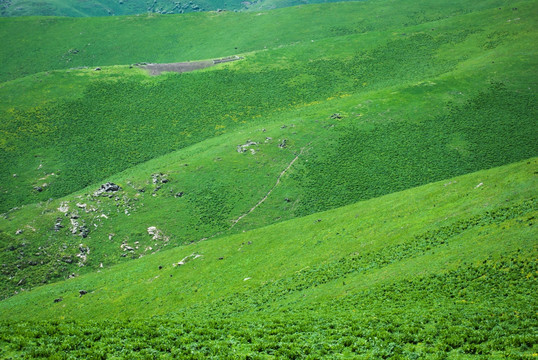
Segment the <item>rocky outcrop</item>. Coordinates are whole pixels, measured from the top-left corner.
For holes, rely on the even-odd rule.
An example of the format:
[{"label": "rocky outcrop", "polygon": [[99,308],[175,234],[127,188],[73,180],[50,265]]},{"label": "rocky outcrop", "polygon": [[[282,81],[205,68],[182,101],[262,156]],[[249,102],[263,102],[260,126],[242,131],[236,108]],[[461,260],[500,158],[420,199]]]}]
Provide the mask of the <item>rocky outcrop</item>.
[{"label": "rocky outcrop", "polygon": [[80,260],[78,264],[80,266],[78,267],[83,267],[87,261],[87,258],[90,253],[90,249],[89,247],[82,244],[81,245],[80,243],[79,248],[80,253],[76,255]]},{"label": "rocky outcrop", "polygon": [[167,242],[169,239],[169,237],[165,236],[162,231],[158,229],[154,226],[150,226],[152,227],[148,227],[147,230],[148,234],[151,235],[153,240],[161,240]]},{"label": "rocky outcrop", "polygon": [[250,140],[248,140],[245,144],[241,145],[237,145],[237,147],[236,149],[238,153],[246,153],[249,148],[249,147],[253,146],[258,145],[258,143]]},{"label": "rocky outcrop", "polygon": [[116,184],[111,182],[107,182],[107,183],[101,185],[101,186],[95,193],[94,191],[94,196],[98,196],[104,193],[111,193],[116,192],[121,190],[121,188],[120,186]]}]

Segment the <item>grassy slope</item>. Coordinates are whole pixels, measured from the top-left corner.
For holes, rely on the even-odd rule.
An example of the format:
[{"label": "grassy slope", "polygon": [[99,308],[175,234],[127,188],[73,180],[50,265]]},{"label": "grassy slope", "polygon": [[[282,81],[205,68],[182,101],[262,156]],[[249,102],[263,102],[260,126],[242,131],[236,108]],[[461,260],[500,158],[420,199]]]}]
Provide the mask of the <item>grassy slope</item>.
[{"label": "grassy slope", "polygon": [[[236,235],[185,246],[78,278],[42,287],[0,302],[0,313],[4,321],[2,344],[8,355],[54,353],[59,349],[83,356],[103,352],[120,356],[119,349],[112,346],[117,336],[124,338],[123,356],[176,353],[185,356],[262,355],[319,357],[340,354],[380,357],[384,355],[431,356],[443,353],[450,358],[474,355],[524,358],[536,351],[534,325],[537,244],[535,235],[537,158],[519,163],[471,174]],[[83,332],[95,341],[72,344],[69,338]],[[190,254],[202,255],[181,266],[172,266]],[[34,323],[40,319],[63,321],[48,323]],[[89,291],[87,295],[78,297],[80,288]],[[52,303],[59,296],[63,302]],[[156,335],[160,340],[148,341]],[[19,321],[14,328],[9,323]]]},{"label": "grassy slope", "polygon": [[183,16],[162,16],[154,15],[74,19],[70,18],[11,18],[0,19],[0,34],[4,40],[0,60],[4,66],[0,70],[0,80],[4,81],[37,72],[85,66],[89,67],[147,62],[171,62],[195,60],[226,56],[296,43],[341,35],[399,28],[451,17],[460,14],[503,6],[503,16],[513,15],[504,7],[509,2],[502,0],[489,0],[474,4],[459,0],[450,2],[410,1],[398,2],[398,7],[391,1],[374,1],[304,6],[259,13],[187,14]]},{"label": "grassy slope", "polygon": [[[510,24],[504,20],[514,11],[494,9],[407,28],[405,37],[398,31],[351,34],[249,54],[245,61],[197,73],[149,78],[136,69],[113,67],[97,72],[86,70],[35,75],[3,84],[4,111],[17,107],[28,128],[23,132],[18,121],[3,123],[19,129],[4,133],[20,149],[6,158],[2,186],[20,203],[49,199],[78,190],[75,196],[38,203],[7,213],[0,223],[2,231],[3,296],[40,283],[94,270],[162,249],[165,243],[152,241],[146,229],[155,225],[170,237],[169,247],[218,234],[248,230],[476,170],[496,166],[536,155],[535,58],[529,45],[536,37],[531,16]],[[88,197],[100,184],[78,189],[141,161],[222,133],[224,134],[109,177],[125,189],[114,199]],[[86,239],[69,234],[69,218],[56,209],[66,200],[91,231]],[[230,230],[231,222],[254,206],[275,184],[277,176],[303,148],[304,152],[264,203]],[[255,155],[236,153],[236,146],[250,139],[260,142]],[[170,181],[154,196],[151,173],[164,172]],[[191,105],[201,93],[218,105],[207,116],[208,101],[201,110]],[[188,137],[169,125],[169,113],[183,120],[182,131],[199,131]],[[92,250],[83,267],[78,267],[81,243]],[[537,6],[532,2],[519,5],[518,16],[531,13]],[[100,211],[87,213],[75,206],[78,201],[95,207]],[[192,99],[177,91],[179,85],[193,89]],[[32,185],[51,184],[43,193],[31,192]],[[123,257],[122,243],[139,248]],[[51,230],[59,217],[66,228],[58,232]],[[48,96],[61,99],[60,104],[47,104]],[[288,141],[286,150],[277,146],[283,138]],[[339,120],[329,119],[337,111],[344,116]],[[40,148],[34,145],[53,141],[50,147]],[[181,199],[172,196],[181,190],[186,194]],[[72,187],[63,190],[59,185],[66,183]],[[467,26],[471,35],[460,33]],[[312,65],[307,60],[323,58]],[[73,119],[83,124],[73,128]],[[23,141],[12,139],[24,133]],[[242,98],[241,103],[224,99]],[[413,51],[419,44],[425,50]],[[29,143],[27,136],[37,136]],[[23,235],[13,235],[22,228]],[[360,60],[372,56],[374,61]]]}]

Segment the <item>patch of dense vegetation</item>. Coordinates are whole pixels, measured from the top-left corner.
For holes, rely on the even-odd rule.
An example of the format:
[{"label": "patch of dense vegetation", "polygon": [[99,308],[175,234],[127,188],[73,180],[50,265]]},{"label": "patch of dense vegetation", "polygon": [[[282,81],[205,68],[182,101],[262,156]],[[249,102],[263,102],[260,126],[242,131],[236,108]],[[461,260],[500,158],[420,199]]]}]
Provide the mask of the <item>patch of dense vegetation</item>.
[{"label": "patch of dense vegetation", "polygon": [[301,204],[296,211],[301,215],[308,214],[412,187],[466,173],[528,158],[538,153],[538,134],[534,130],[538,116],[538,103],[534,94],[508,90],[504,85],[496,83],[459,106],[449,104],[446,113],[423,121],[409,119],[378,124],[363,124],[356,126],[343,126],[335,128],[339,135],[333,146],[313,154],[312,159],[304,165],[303,172],[294,175],[304,188]]},{"label": "patch of dense vegetation", "polygon": [[181,313],[177,320],[169,320],[170,316],[147,319],[96,321],[44,321],[22,322],[15,325],[5,322],[0,325],[0,343],[4,349],[4,354],[35,358],[48,357],[56,359],[126,357],[137,359],[154,358],[178,358],[192,359],[211,358],[258,359],[272,357],[292,359],[297,358],[317,359],[322,357],[349,356],[384,358],[394,357],[407,358],[429,357],[439,359],[456,356],[473,356],[477,358],[506,357],[526,360],[534,350],[538,339],[532,329],[538,325],[534,313],[537,303],[533,295],[536,287],[536,262],[518,251],[496,258],[484,259],[482,263],[465,264],[446,272],[376,285],[323,305],[306,304],[302,301],[279,309],[267,305],[260,305],[240,314],[230,316],[222,313],[222,308],[208,312],[190,310]]}]

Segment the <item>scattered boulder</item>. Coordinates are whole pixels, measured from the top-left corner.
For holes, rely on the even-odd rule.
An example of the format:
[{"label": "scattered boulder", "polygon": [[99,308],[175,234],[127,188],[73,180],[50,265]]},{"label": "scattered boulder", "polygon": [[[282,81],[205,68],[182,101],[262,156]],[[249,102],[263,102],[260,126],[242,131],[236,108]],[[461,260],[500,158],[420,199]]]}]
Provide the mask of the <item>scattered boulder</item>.
[{"label": "scattered boulder", "polygon": [[78,216],[75,217],[71,217],[70,219],[71,225],[70,230],[73,235],[79,235],[83,237],[84,238],[86,238],[90,232],[83,219],[80,224],[77,220]]},{"label": "scattered boulder", "polygon": [[284,138],[278,146],[280,148],[286,148],[287,144],[287,140],[285,139]]},{"label": "scattered boulder", "polygon": [[179,198],[183,196],[184,194],[184,192],[179,192],[174,195],[176,198]]},{"label": "scattered boulder", "polygon": [[39,186],[34,186],[33,189],[38,192],[42,192],[43,190],[43,188]]},{"label": "scattered boulder", "polygon": [[83,267],[87,260],[87,258],[90,253],[90,248],[87,246],[83,246],[85,245],[81,244],[80,243],[79,248],[80,253],[76,255],[80,259],[79,264],[78,262],[79,267]]},{"label": "scattered boulder", "polygon": [[54,303],[58,303],[64,300],[62,299],[64,298],[59,297],[61,298],[58,298],[54,299]]},{"label": "scattered boulder", "polygon": [[23,233],[23,230],[22,229],[18,229],[15,233],[15,235],[19,235]]},{"label": "scattered boulder", "polygon": [[202,257],[202,255],[194,253],[191,253],[193,254],[187,256],[180,261],[177,264],[173,264],[173,266],[180,266],[185,265],[188,261],[196,259],[200,257]]},{"label": "scattered boulder", "polygon": [[237,145],[237,147],[236,149],[238,153],[243,153],[247,151],[250,146],[258,145],[258,143],[250,140],[248,140],[245,144],[241,145]]},{"label": "scattered boulder", "polygon": [[67,213],[69,210],[68,202],[62,202],[60,205],[60,207],[58,209],[60,212]]},{"label": "scattered boulder", "polygon": [[115,192],[121,190],[121,187],[118,185],[110,182],[104,183],[106,184],[101,185],[101,190],[102,188],[104,192]]},{"label": "scattered boulder", "polygon": [[339,113],[335,113],[331,115],[330,118],[333,119],[341,119],[342,117],[343,116]]},{"label": "scattered boulder", "polygon": [[288,198],[285,198],[284,201],[288,203],[292,201]]},{"label": "scattered boulder", "polygon": [[62,222],[62,218],[58,218],[57,217],[56,222],[53,229],[57,232],[58,231],[64,227],[61,223]]},{"label": "scattered boulder", "polygon": [[156,173],[151,175],[152,179],[152,183],[156,185],[156,184],[160,183],[164,184],[169,182],[169,179],[167,179],[167,175],[162,173]]},{"label": "scattered boulder", "polygon": [[79,294],[80,296],[78,297],[82,297],[82,296],[87,294],[87,291],[85,290],[79,290]]},{"label": "scattered boulder", "polygon": [[125,252],[129,251],[130,252],[134,252],[135,249],[129,245],[125,242],[123,242],[120,246],[121,250]]},{"label": "scattered boulder", "polygon": [[[121,189],[121,187],[120,186],[116,184],[111,182],[107,182],[107,183],[101,185],[99,189],[93,194],[96,196],[98,196],[104,193],[108,193],[120,191]],[[112,196],[111,194],[110,197]]]},{"label": "scattered boulder", "polygon": [[97,67],[93,70],[96,71],[101,71],[101,68],[99,67]]},{"label": "scattered boulder", "polygon": [[150,226],[152,227],[148,227],[147,230],[148,234],[151,235],[153,240],[161,240],[165,241],[165,242],[169,240],[169,237],[165,236],[162,231],[156,228],[155,226]]}]

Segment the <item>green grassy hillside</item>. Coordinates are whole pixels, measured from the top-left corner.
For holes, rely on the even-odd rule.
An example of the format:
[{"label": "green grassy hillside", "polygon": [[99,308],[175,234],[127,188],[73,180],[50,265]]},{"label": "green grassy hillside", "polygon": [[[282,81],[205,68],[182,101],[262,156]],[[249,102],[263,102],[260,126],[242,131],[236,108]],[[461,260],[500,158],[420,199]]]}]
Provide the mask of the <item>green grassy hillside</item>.
[{"label": "green grassy hillside", "polygon": [[[24,292],[0,303],[0,312],[3,322],[1,342],[5,356],[46,356],[54,354],[60,358],[98,356],[186,358],[215,357],[243,358],[346,357],[527,358],[537,351],[535,329],[537,244],[535,234],[537,170],[537,158],[524,162],[458,177],[337,209],[215,240],[209,240],[171,250],[84,276]],[[80,297],[79,290],[88,292]]]},{"label": "green grassy hillside", "polygon": [[[247,5],[257,11],[85,18],[27,17],[0,19],[2,43],[0,78],[0,358],[352,358],[527,359],[536,355],[536,201],[538,153],[537,57],[538,0],[441,1],[373,0],[292,7],[265,12],[263,2]],[[151,76],[135,63],[209,60],[237,54],[243,59],[192,72]]]},{"label": "green grassy hillside", "polygon": [[[537,154],[536,59],[533,46],[536,2],[518,3],[518,10],[495,8],[394,30],[393,18],[385,24],[389,30],[327,37],[320,27],[318,39],[245,54],[246,59],[197,72],[150,77],[138,68],[119,66],[40,73],[1,84],[0,165],[0,206],[4,212],[0,227],[4,231],[0,259],[5,266],[1,274],[3,297],[28,288],[144,256],[164,248],[256,228],[436,181],[529,158]],[[123,190],[108,197],[91,195],[107,180],[119,184]],[[156,226],[168,240],[155,242],[146,229]],[[504,20],[515,12],[524,18],[511,23]],[[255,143],[240,153],[236,149],[250,140]],[[269,17],[301,9],[288,9],[264,15]],[[358,4],[345,3],[343,10]],[[315,7],[304,7],[309,15]]]},{"label": "green grassy hillside", "polygon": [[[84,18],[37,17],[0,18],[0,34],[3,39],[3,50],[0,54],[0,59],[3,65],[0,71],[0,80],[4,81],[39,72],[61,69],[110,65],[125,65],[143,62],[172,62],[198,60],[226,56],[253,51],[303,44],[327,38],[384,31],[406,32],[406,27],[427,23],[488,9],[496,11],[489,15],[499,20],[497,25],[511,29],[536,21],[531,8],[536,9],[533,1],[525,1],[517,11],[512,10],[514,3],[504,0],[489,0],[473,3],[461,0],[449,1],[397,1],[397,7],[393,1],[372,0],[365,2],[356,2],[302,6],[266,12],[240,13],[201,13],[169,16],[147,15],[118,17]],[[505,24],[508,19],[521,17],[520,10],[526,11],[526,17],[511,24]],[[322,55],[332,57],[340,55],[340,50]],[[355,45],[348,50],[357,49]]]}]

